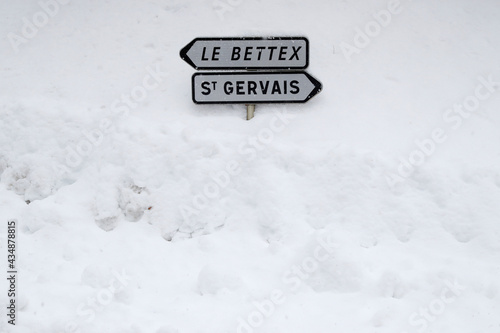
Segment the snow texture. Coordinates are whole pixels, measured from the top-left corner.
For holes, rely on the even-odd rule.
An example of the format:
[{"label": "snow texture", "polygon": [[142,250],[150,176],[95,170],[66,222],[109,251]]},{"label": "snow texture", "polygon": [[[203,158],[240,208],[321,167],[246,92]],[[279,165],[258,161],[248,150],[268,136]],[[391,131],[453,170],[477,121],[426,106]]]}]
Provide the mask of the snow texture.
[{"label": "snow texture", "polygon": [[[101,1],[26,0],[1,2],[0,49],[0,204],[1,274],[5,274],[7,221],[18,223],[17,326],[7,324],[5,277],[0,284],[0,333],[143,333],[364,332],[387,333],[440,332],[500,332],[500,16],[499,1],[363,0],[356,1],[240,0],[113,0]],[[323,83],[323,91],[306,104],[257,105],[254,119],[246,122],[244,105],[194,105],[191,99],[191,75],[196,71],[179,58],[179,50],[196,37],[305,36],[310,40],[310,64],[307,71]]]}]

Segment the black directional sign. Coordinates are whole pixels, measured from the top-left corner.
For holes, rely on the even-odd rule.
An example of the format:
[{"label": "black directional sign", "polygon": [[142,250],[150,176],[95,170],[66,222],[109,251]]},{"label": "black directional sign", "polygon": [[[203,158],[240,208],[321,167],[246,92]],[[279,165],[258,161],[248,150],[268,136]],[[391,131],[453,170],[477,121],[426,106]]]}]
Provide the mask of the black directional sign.
[{"label": "black directional sign", "polygon": [[239,38],[197,38],[184,47],[180,52],[181,58],[196,69],[278,69],[304,69],[308,67],[309,49],[309,41],[304,37],[271,37],[267,38],[257,37],[241,37]]},{"label": "black directional sign", "polygon": [[222,73],[198,73],[193,75],[192,80],[192,98],[195,103],[200,104],[225,104],[244,103],[248,104],[265,103],[304,103],[321,91],[322,87],[321,83],[306,72],[230,72]]}]

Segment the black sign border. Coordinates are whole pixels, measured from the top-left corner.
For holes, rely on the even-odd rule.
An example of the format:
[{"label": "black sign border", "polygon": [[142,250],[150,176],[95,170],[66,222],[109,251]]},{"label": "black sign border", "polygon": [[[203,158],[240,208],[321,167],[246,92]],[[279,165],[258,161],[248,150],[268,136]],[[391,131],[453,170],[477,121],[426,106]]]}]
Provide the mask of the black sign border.
[{"label": "black sign border", "polygon": [[[196,70],[268,70],[277,69],[300,70],[304,70],[308,67],[309,63],[309,40],[305,37],[200,37],[194,39],[188,44],[180,50],[180,57]],[[256,66],[254,67],[250,66],[230,67],[225,66],[223,67],[197,67],[191,59],[186,54],[197,41],[240,41],[242,40],[304,40],[306,44],[306,64],[302,67],[279,66],[275,67],[260,67]]]},{"label": "black sign border", "polygon": [[[260,72],[201,72],[193,74],[192,79],[192,99],[195,104],[258,104],[301,103],[305,103],[320,92],[322,90],[322,86],[321,82],[308,73],[304,71],[268,71],[266,72],[262,71]],[[258,101],[254,100],[250,101],[204,101],[200,102],[195,100],[195,76],[217,76],[240,75],[271,75],[273,74],[303,74],[314,84],[314,88],[305,100],[277,101],[270,101],[266,100],[262,101]]]}]

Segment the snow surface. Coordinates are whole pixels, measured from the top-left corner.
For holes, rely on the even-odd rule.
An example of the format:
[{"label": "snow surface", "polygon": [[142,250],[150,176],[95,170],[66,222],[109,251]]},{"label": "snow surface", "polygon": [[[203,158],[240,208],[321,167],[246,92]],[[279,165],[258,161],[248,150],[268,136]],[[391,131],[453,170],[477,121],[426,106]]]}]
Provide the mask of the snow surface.
[{"label": "snow surface", "polygon": [[[15,328],[7,324],[5,313],[7,282],[1,284],[2,315],[0,331],[29,333],[90,332],[124,333],[245,332],[500,332],[500,85],[483,82],[500,80],[500,3],[496,0],[307,1],[289,0],[150,0],[62,1],[44,23],[42,4],[36,1],[2,1],[0,88],[0,219],[18,221],[18,316]],[[305,105],[257,105],[255,119],[246,122],[244,105],[202,106],[191,102],[190,77],[196,71],[179,58],[179,50],[197,36],[307,36],[311,54],[308,72],[322,82],[324,90]],[[36,34],[13,46],[12,34],[23,37],[22,28],[36,16],[40,25]],[[391,11],[391,17],[378,32],[375,17]],[[453,111],[454,106],[479,101],[472,112]],[[1,229],[3,268],[6,261],[5,226]],[[368,41],[359,39],[360,30],[373,29]],[[139,103],[122,101],[131,94],[141,97]]]}]

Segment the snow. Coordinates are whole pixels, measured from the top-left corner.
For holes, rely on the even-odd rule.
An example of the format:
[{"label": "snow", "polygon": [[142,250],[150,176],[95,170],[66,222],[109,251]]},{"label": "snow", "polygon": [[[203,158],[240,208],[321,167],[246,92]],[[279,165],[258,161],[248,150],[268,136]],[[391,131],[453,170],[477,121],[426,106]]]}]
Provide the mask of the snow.
[{"label": "snow", "polygon": [[[465,1],[395,0],[324,1],[134,0],[2,2],[0,89],[0,220],[18,222],[17,326],[8,325],[5,309],[7,282],[2,278],[0,332],[42,333],[95,332],[123,333],[258,332],[498,332],[500,328],[500,112],[500,20],[500,6],[496,0]],[[257,105],[254,119],[247,121],[243,105],[193,105],[191,98],[191,75],[196,71],[179,58],[179,51],[195,37],[306,36],[310,42],[310,73],[323,83],[323,91],[304,105]],[[0,229],[3,272],[7,226]],[[33,21],[40,23],[30,35],[22,34]]]}]

